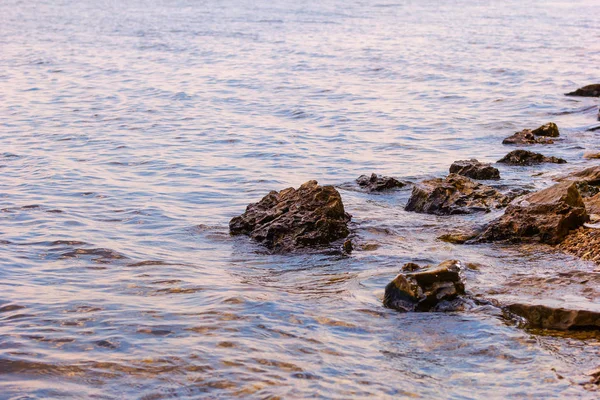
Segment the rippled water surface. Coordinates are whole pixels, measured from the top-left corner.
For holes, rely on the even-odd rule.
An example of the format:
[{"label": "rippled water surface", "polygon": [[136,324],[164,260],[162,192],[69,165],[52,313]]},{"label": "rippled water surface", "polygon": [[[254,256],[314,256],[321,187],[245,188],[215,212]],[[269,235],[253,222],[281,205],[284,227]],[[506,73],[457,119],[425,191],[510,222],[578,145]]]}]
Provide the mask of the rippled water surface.
[{"label": "rippled water surface", "polygon": [[[487,306],[467,313],[398,314],[381,306],[383,288],[405,262],[436,263],[452,257],[482,265],[467,274],[467,287],[486,294],[523,272],[542,276],[562,269],[589,270],[595,267],[544,248],[534,250],[496,246],[455,246],[435,240],[446,228],[485,221],[495,215],[439,217],[404,212],[409,190],[369,196],[346,185],[361,174],[375,172],[412,180],[444,175],[452,161],[470,157],[493,162],[510,150],[499,143],[514,131],[555,121],[564,139],[542,151],[568,159],[569,165],[502,169],[503,186],[533,189],[549,185],[549,176],[583,165],[583,152],[598,148],[600,135],[585,130],[596,123],[597,99],[564,97],[563,93],[600,79],[600,4],[596,1],[279,1],[3,0],[0,4],[0,398],[135,398],[146,399],[220,397],[283,398],[596,398],[579,384],[585,371],[600,365],[600,340],[534,335],[503,319],[498,310]],[[296,186],[309,179],[338,186],[350,214],[357,248],[349,257],[335,252],[272,256],[246,238],[228,235],[228,220],[270,190]]]}]

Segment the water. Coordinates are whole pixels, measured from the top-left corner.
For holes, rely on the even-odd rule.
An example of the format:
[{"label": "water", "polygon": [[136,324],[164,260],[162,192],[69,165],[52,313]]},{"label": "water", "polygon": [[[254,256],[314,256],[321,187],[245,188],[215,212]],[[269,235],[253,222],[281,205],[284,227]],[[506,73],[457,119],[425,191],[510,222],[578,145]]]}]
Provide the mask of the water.
[{"label": "water", "polygon": [[[405,262],[435,263],[451,257],[483,265],[467,275],[469,290],[491,296],[524,273],[542,277],[565,270],[591,271],[594,266],[542,247],[456,246],[436,241],[437,236],[452,227],[481,222],[496,215],[439,217],[403,212],[409,191],[372,195],[340,188],[359,247],[350,257],[334,254],[270,255],[243,237],[229,237],[227,221],[272,189],[296,186],[310,179],[343,187],[361,174],[375,172],[412,180],[444,175],[453,160],[470,158],[494,162],[509,151],[500,140],[517,130],[556,121],[564,139],[553,146],[533,149],[568,159],[567,166],[546,165],[532,168],[501,168],[503,187],[540,188],[549,185],[551,176],[586,164],[581,155],[599,146],[599,134],[585,131],[596,121],[597,99],[568,98],[561,94],[597,81],[600,62],[600,3],[593,1],[389,1],[145,1],[3,0],[0,9],[0,398],[307,398],[596,398],[580,385],[585,371],[600,365],[599,339],[537,335],[519,329],[491,306],[456,314],[399,314],[380,306],[383,288]],[[599,293],[588,293],[588,301],[597,301]]]}]

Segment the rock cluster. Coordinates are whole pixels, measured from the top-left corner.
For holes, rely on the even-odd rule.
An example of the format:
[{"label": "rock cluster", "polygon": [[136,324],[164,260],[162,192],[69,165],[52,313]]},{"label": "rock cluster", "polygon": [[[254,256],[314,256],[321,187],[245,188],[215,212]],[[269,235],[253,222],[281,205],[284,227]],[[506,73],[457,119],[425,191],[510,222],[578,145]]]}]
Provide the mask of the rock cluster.
[{"label": "rock cluster", "polygon": [[450,167],[449,172],[468,177],[468,178],[480,180],[496,180],[500,179],[500,175],[499,170],[488,163],[482,163],[475,159],[465,160],[455,161]]},{"label": "rock cluster", "polygon": [[582,198],[575,182],[563,182],[543,190],[518,199],[507,207],[503,216],[489,224],[477,241],[507,241],[511,242],[524,241],[536,241],[549,244],[558,244],[571,230],[582,226],[589,218]]},{"label": "rock cluster", "polygon": [[444,179],[437,178],[421,182],[414,187],[410,198],[405,208],[406,211],[439,215],[468,214],[476,212],[488,212],[492,209],[504,207],[510,202],[509,198],[491,187],[474,181],[466,177],[455,174],[450,174]]},{"label": "rock cluster", "polygon": [[349,234],[348,223],[352,217],[345,212],[340,193],[332,186],[320,186],[315,180],[304,183],[299,189],[289,188],[278,192],[272,191],[261,200],[248,206],[243,214],[231,220],[229,225],[231,234],[246,234],[258,242],[277,252],[293,251],[304,247],[326,245],[339,239],[344,238]]},{"label": "rock cluster", "polygon": [[365,189],[369,192],[377,192],[395,188],[403,188],[406,184],[394,178],[385,176],[379,176],[374,173],[370,176],[362,175],[355,180],[359,186]]},{"label": "rock cluster", "polygon": [[560,158],[554,157],[547,157],[539,153],[535,153],[530,151],[524,150],[514,150],[501,159],[496,162],[509,165],[524,166],[529,166],[537,164],[546,163],[553,163],[562,164],[566,163],[566,160]]},{"label": "rock cluster", "polygon": [[402,312],[419,311],[444,311],[455,310],[461,307],[464,303],[460,296],[465,294],[465,287],[461,275],[461,265],[459,261],[453,260],[447,260],[435,267],[420,267],[416,264],[412,263],[405,264],[401,273],[386,286],[383,302],[385,306]]},{"label": "rock cluster", "polygon": [[547,137],[559,137],[559,131],[557,125],[554,123],[550,122],[534,130],[526,129],[515,133],[509,137],[504,139],[502,143],[505,144],[521,145],[540,144],[552,144],[555,142]]},{"label": "rock cluster", "polygon": [[591,84],[578,89],[574,92],[566,93],[567,96],[572,96],[593,97],[600,97],[600,84]]}]

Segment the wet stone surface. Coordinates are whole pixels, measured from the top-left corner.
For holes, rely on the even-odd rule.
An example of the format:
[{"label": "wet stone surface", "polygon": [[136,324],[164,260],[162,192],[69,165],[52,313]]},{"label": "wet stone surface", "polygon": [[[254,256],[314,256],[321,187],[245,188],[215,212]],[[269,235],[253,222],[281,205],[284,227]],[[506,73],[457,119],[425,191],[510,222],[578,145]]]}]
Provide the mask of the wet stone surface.
[{"label": "wet stone surface", "polygon": [[480,162],[476,159],[471,159],[469,160],[465,160],[455,161],[450,167],[449,172],[468,177],[469,178],[479,180],[496,180],[500,179],[500,174],[498,169],[494,167],[489,163],[484,163]]},{"label": "wet stone surface", "polygon": [[567,163],[566,160],[552,156],[553,157],[547,157],[542,154],[520,149],[509,152],[506,156],[496,162],[508,165],[519,166],[529,166],[544,163],[551,163],[562,164]]},{"label": "wet stone surface", "polygon": [[378,192],[398,188],[403,188],[407,184],[392,177],[384,176],[379,176],[374,173],[371,176],[363,175],[356,179],[357,184],[368,192]]}]

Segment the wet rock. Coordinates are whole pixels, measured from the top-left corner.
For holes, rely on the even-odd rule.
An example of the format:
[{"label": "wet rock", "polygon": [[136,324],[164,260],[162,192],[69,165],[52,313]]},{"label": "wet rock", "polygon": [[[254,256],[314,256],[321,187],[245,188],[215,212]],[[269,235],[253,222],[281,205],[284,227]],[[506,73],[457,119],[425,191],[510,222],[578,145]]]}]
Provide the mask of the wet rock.
[{"label": "wet rock", "polygon": [[556,124],[552,122],[548,122],[550,123],[545,124],[534,130],[532,132],[535,136],[554,137],[559,137],[559,132],[558,128]]},{"label": "wet rock", "polygon": [[555,142],[551,139],[548,139],[544,137],[536,137],[532,131],[526,128],[525,130],[515,133],[509,137],[505,138],[502,143],[504,144],[517,145],[547,144],[552,144]]},{"label": "wet rock", "polygon": [[475,159],[465,160],[455,161],[450,167],[449,172],[468,177],[469,178],[480,180],[496,180],[500,179],[500,175],[499,170],[488,163],[482,163]]},{"label": "wet rock", "polygon": [[578,257],[584,260],[592,261],[600,265],[600,229],[582,227],[570,233],[557,247],[558,249],[567,253]]},{"label": "wet rock", "polygon": [[600,166],[593,166],[595,167],[590,167],[570,174],[566,176],[559,179],[559,181],[572,181],[585,182],[591,185],[596,186],[600,186]]},{"label": "wet rock", "polygon": [[595,330],[600,329],[600,310],[590,310],[573,308],[555,307],[547,305],[514,303],[506,307],[508,311],[525,319],[527,327],[534,328],[557,330]]},{"label": "wet rock", "polygon": [[488,212],[492,209],[500,208],[506,206],[510,201],[510,199],[489,186],[470,180],[472,179],[455,174],[451,174],[444,179],[440,178],[424,181],[414,187],[410,198],[404,210],[439,215],[464,214],[468,214],[476,212]]},{"label": "wet rock", "polygon": [[568,234],[570,230],[578,228],[588,220],[588,215],[582,198],[575,182],[564,182],[526,196],[517,200],[508,206],[503,216],[489,224],[477,241],[537,241],[550,244],[557,244]]},{"label": "wet rock", "polygon": [[600,97],[600,84],[591,84],[578,89],[577,90],[573,92],[567,93],[564,95],[571,96],[594,97]]},{"label": "wet rock", "polygon": [[600,159],[600,152],[598,153],[597,153],[588,152],[584,154],[584,158],[587,159]]},{"label": "wet rock", "polygon": [[258,242],[277,252],[286,252],[309,246],[327,245],[332,242],[345,237],[349,234],[348,223],[352,217],[345,212],[340,193],[332,186],[319,186],[316,181],[309,181],[301,185],[299,189],[289,188],[278,192],[272,191],[257,203],[250,204],[246,209],[245,213],[232,219],[229,224],[231,234],[246,234]]},{"label": "wet rock", "polygon": [[470,240],[474,239],[478,236],[479,232],[475,230],[460,230],[447,233],[438,237],[438,240],[449,243],[456,244],[463,244]]},{"label": "wet rock", "polygon": [[369,192],[382,191],[395,188],[401,188],[405,186],[405,183],[401,182],[394,178],[385,176],[379,176],[373,173],[370,177],[365,175],[361,175],[356,181],[360,187],[365,188]]},{"label": "wet rock", "polygon": [[447,260],[435,267],[429,267],[421,268],[413,263],[408,263],[403,268],[404,272],[400,274],[386,286],[383,305],[403,312],[418,311],[446,311],[454,309],[460,306],[461,300],[459,296],[464,295],[465,289],[461,274],[461,266],[459,261],[453,260]]},{"label": "wet rock", "polygon": [[561,164],[566,163],[566,160],[560,158],[554,157],[547,157],[539,153],[535,153],[530,151],[522,150],[514,150],[507,154],[506,156],[496,162],[509,165],[524,166],[529,166],[537,164],[546,163],[554,163]]},{"label": "wet rock", "polygon": [[600,215],[600,193],[590,197],[585,197],[584,199],[584,203],[587,211],[589,215]]}]

